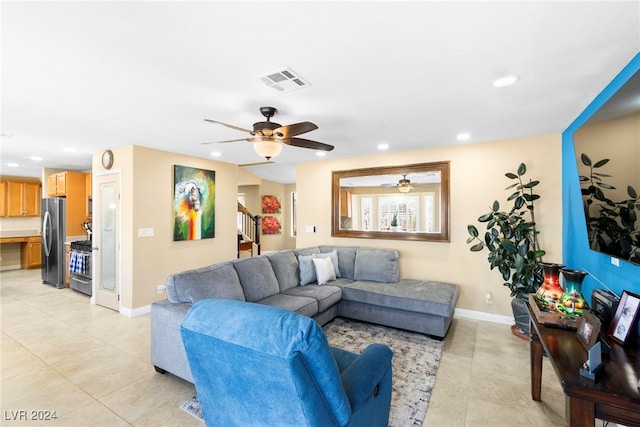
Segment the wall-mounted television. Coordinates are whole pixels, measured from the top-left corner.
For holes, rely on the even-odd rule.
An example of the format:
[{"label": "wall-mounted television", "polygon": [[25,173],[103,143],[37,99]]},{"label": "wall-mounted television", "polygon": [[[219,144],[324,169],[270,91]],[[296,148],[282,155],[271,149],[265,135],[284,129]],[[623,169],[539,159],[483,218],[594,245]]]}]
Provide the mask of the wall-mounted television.
[{"label": "wall-mounted television", "polygon": [[640,265],[640,71],[637,71],[581,126],[573,133],[573,139],[590,249]]}]

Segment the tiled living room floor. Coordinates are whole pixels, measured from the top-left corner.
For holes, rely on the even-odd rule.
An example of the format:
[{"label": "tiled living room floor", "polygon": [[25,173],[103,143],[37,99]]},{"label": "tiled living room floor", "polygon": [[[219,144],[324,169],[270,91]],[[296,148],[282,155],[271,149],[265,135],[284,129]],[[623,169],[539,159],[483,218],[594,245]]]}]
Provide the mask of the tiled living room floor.
[{"label": "tiled living room floor", "polygon": [[[107,309],[89,304],[88,297],[68,289],[58,290],[41,283],[39,270],[13,270],[0,273],[1,345],[0,373],[2,426],[46,425],[29,420],[20,422],[10,420],[23,411],[47,411],[56,411],[57,419],[48,425],[71,426],[204,426],[201,422],[177,408],[194,394],[194,386],[173,376],[156,374],[149,361],[149,315],[127,318]],[[528,343],[512,336],[508,326],[465,319],[455,319],[445,341],[444,352],[424,426],[513,426],[517,425],[564,426],[564,398],[559,384],[548,361],[544,361],[542,403],[530,400]]]}]

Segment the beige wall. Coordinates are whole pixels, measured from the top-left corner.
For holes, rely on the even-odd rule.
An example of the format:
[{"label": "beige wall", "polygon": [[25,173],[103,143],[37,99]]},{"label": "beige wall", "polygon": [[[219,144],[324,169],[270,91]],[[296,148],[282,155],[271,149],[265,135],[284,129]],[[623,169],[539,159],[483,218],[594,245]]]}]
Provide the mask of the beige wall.
[{"label": "beige wall", "polygon": [[[536,219],[539,226],[541,247],[547,251],[546,261],[560,262],[562,258],[561,137],[557,134],[512,140],[417,150],[408,152],[376,154],[364,157],[319,161],[299,165],[297,169],[298,219],[297,248],[322,244],[354,245],[397,249],[400,253],[402,277],[426,279],[456,283],[462,288],[457,308],[507,316],[511,315],[509,290],[502,285],[502,278],[498,272],[489,270],[486,253],[471,253],[466,243],[468,223],[477,224],[477,218],[488,211],[491,204],[497,198],[505,208],[508,192],[503,189],[512,182],[503,175],[507,172],[515,172],[521,161],[528,165],[527,177],[541,180],[538,192],[541,197],[536,206]],[[331,238],[331,171],[380,166],[398,165],[447,160],[451,162],[451,243],[411,242],[392,240],[337,238]],[[493,294],[494,303],[490,306],[484,302],[487,291]],[[305,233],[305,225],[316,225],[316,233]]]},{"label": "beige wall", "polygon": [[[283,234],[278,236],[263,236],[263,251],[277,250],[295,247],[295,240],[288,238],[284,231],[288,228],[288,214],[289,204],[286,196],[285,185],[262,180],[244,169],[232,164],[188,156],[136,146],[113,148],[114,162],[111,171],[105,171],[100,164],[100,152],[93,156],[93,177],[107,173],[118,173],[121,181],[121,304],[124,309],[134,310],[148,305],[155,301],[166,298],[166,294],[156,294],[157,285],[164,284],[169,275],[178,272],[236,258],[237,254],[237,191],[247,191],[251,199],[257,200],[247,208],[260,215],[260,196],[264,194],[278,195],[283,203]],[[215,224],[215,238],[195,241],[173,241],[173,165],[180,165],[216,171],[215,195],[216,199]],[[154,228],[154,237],[137,237],[139,228]],[[99,219],[95,217],[94,228],[99,228]]]},{"label": "beige wall", "polygon": [[[239,169],[236,165],[134,146],[113,149],[115,161],[111,171],[120,173],[122,191],[121,198],[121,274],[121,306],[127,310],[146,306],[157,300],[164,299],[166,294],[156,294],[157,285],[164,284],[168,275],[187,269],[200,267],[236,257],[237,241],[235,224],[237,208],[236,201]],[[216,220],[215,238],[195,241],[173,241],[173,165],[180,165],[216,171]],[[106,173],[100,164],[100,153],[93,156],[93,175]],[[137,237],[139,228],[154,228],[154,237]],[[99,226],[97,218],[93,221]]]}]

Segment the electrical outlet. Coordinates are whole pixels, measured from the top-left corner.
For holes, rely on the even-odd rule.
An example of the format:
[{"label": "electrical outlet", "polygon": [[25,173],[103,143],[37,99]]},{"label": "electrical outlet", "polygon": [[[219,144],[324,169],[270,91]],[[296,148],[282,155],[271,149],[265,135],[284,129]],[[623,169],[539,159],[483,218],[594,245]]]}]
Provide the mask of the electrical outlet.
[{"label": "electrical outlet", "polygon": [[166,287],[165,285],[157,285],[157,290],[156,288],[157,294],[161,294],[165,291]]},{"label": "electrical outlet", "polygon": [[492,293],[490,292],[486,294],[485,299],[486,304],[493,304],[493,300]]}]

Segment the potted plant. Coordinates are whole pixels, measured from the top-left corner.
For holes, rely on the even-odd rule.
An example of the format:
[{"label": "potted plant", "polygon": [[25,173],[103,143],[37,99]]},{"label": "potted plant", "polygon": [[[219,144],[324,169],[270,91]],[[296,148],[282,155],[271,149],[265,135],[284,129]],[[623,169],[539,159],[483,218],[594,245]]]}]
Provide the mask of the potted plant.
[{"label": "potted plant", "polygon": [[536,228],[534,209],[534,202],[541,197],[532,191],[540,182],[536,180],[525,182],[523,178],[526,173],[526,165],[522,162],[515,173],[505,173],[506,178],[517,181],[505,188],[514,192],[506,199],[513,204],[508,211],[501,210],[498,200],[494,201],[489,212],[479,217],[477,221],[486,225],[486,231],[482,239],[476,226],[471,224],[467,226],[469,236],[467,243],[473,243],[470,250],[477,253],[487,248],[490,269],[498,268],[504,281],[504,286],[510,288],[516,328],[513,333],[529,335],[529,318],[525,303],[529,293],[534,293],[544,280],[542,258],[545,252],[538,247],[538,236],[539,232]]},{"label": "potted plant", "polygon": [[396,231],[398,228],[398,220],[397,218],[398,214],[396,211],[393,215],[393,217],[390,224],[391,228],[391,230]]},{"label": "potted plant", "polygon": [[588,233],[588,240],[591,248],[618,258],[640,264],[640,232],[637,225],[640,214],[640,197],[633,186],[627,185],[627,198],[621,201],[614,201],[605,194],[605,190],[615,190],[616,187],[604,182],[603,178],[612,178],[612,176],[595,170],[607,165],[610,159],[603,159],[593,163],[587,154],[581,153],[581,162],[589,168],[589,175],[579,175],[580,182]]}]

